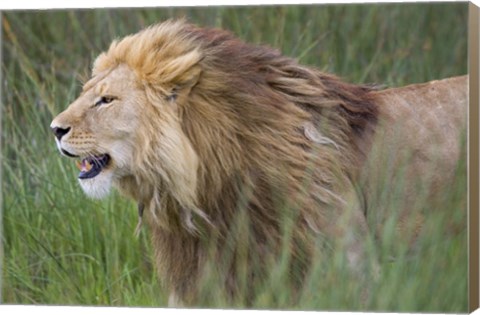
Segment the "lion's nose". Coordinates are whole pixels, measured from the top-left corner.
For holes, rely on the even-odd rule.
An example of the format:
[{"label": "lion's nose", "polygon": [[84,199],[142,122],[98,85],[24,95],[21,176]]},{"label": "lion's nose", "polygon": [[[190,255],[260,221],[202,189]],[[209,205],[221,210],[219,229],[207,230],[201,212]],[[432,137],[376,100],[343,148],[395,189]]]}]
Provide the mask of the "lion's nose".
[{"label": "lion's nose", "polygon": [[53,132],[58,140],[61,140],[62,137],[68,133],[71,129],[70,127],[66,128],[56,127],[51,127],[52,132]]}]

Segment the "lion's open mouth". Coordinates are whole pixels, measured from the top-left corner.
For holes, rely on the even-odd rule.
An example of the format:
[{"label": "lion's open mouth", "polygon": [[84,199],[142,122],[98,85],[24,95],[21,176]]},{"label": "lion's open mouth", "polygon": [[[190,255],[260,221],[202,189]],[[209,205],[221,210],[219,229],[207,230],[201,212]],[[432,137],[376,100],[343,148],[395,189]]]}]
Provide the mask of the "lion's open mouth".
[{"label": "lion's open mouth", "polygon": [[79,179],[85,179],[92,178],[98,175],[108,164],[110,160],[110,157],[107,153],[102,155],[92,156],[88,157],[76,162],[77,167],[79,168],[80,172],[78,176]]}]

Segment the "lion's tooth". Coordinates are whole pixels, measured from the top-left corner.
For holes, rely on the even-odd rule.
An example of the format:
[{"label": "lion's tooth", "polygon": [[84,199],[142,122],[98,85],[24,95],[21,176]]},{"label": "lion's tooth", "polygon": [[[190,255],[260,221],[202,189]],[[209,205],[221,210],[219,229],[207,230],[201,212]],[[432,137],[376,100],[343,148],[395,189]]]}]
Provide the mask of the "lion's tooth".
[{"label": "lion's tooth", "polygon": [[75,163],[76,167],[81,171],[82,171],[82,163],[80,161],[76,160]]}]

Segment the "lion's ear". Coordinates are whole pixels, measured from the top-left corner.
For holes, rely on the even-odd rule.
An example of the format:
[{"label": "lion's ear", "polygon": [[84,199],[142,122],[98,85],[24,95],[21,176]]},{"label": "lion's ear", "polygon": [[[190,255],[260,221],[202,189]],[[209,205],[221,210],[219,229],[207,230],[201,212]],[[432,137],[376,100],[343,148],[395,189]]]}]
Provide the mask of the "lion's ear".
[{"label": "lion's ear", "polygon": [[195,50],[178,57],[170,61],[162,67],[161,72],[158,77],[163,81],[174,88],[179,93],[188,93],[193,86],[198,82],[200,75],[202,71],[199,63],[201,59],[201,54]]},{"label": "lion's ear", "polygon": [[192,87],[196,85],[200,77],[202,71],[201,66],[197,64],[192,67],[176,79],[173,83],[177,90],[177,91],[181,91],[186,89],[190,90]]},{"label": "lion's ear", "polygon": [[200,65],[196,65],[187,71],[188,72],[183,73],[181,77],[176,78],[176,80],[171,83],[171,88],[166,100],[173,101],[179,98],[183,98],[187,97],[190,93],[192,89],[198,82],[202,71]]}]

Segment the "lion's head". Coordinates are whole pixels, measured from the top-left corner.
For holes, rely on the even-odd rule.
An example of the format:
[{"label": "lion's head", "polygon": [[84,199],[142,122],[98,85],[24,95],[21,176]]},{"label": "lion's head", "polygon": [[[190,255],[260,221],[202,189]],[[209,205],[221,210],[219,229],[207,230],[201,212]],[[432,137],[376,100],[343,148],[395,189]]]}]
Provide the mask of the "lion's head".
[{"label": "lion's head", "polygon": [[156,56],[156,61],[144,54],[164,44],[174,47],[175,43],[165,43],[153,40],[134,50],[126,41],[113,44],[108,52],[98,57],[94,65],[92,78],[84,85],[81,95],[63,112],[54,119],[51,126],[55,134],[57,146],[62,154],[80,160],[76,162],[80,170],[78,177],[80,184],[87,195],[94,198],[101,198],[108,194],[112,185],[121,186],[122,179],[144,175],[146,180],[155,185],[162,181],[174,189],[181,186],[181,194],[187,204],[193,201],[188,198],[194,198],[198,165],[198,158],[190,141],[182,130],[180,116],[181,108],[191,88],[199,77],[199,69],[195,67],[201,56],[194,50],[169,56],[170,52]]}]

